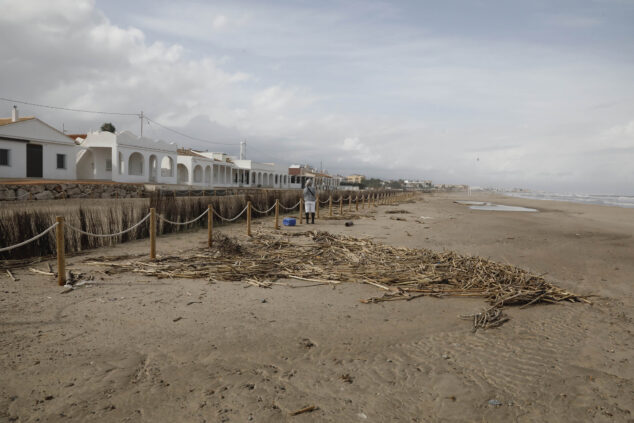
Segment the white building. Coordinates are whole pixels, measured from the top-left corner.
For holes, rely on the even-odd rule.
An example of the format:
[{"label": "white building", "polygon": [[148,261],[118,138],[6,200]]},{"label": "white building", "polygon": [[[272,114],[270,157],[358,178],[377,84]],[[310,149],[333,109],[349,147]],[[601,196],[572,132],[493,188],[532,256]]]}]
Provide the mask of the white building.
[{"label": "white building", "polygon": [[77,149],[75,142],[61,132],[38,119],[34,117],[19,118],[18,108],[14,106],[11,118],[0,119],[0,178],[12,178],[75,179],[75,156]]},{"label": "white building", "polygon": [[117,133],[102,131],[89,133],[80,145],[81,149],[77,156],[77,179],[84,180],[90,179],[105,180],[128,183],[177,184],[176,166],[177,162],[177,148],[175,144],[143,137],[139,137],[128,131]]},{"label": "white building", "polygon": [[178,184],[207,188],[238,187],[238,184],[233,182],[237,169],[234,163],[228,159],[222,160],[206,154],[186,149],[178,149],[178,164],[177,168],[178,180]]},{"label": "white building", "polygon": [[[238,159],[223,153],[205,152],[197,152],[197,154],[214,160],[221,163],[231,163],[232,168],[227,170],[226,174],[230,177],[228,186],[239,187],[244,187],[281,188],[290,188],[290,180],[286,166],[277,165],[273,163],[261,163],[246,159]],[[216,180],[214,172],[214,185]]]}]

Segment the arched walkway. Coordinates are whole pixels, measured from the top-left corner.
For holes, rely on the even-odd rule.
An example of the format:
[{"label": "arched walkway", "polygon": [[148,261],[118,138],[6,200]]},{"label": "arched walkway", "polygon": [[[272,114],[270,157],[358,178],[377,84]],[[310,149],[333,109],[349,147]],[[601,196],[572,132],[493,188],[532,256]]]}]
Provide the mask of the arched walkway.
[{"label": "arched walkway", "polygon": [[128,175],[143,176],[143,155],[137,152],[133,152],[129,157],[128,162]]},{"label": "arched walkway", "polygon": [[180,184],[188,184],[189,182],[189,172],[187,168],[184,164],[179,163],[177,166],[177,183]]},{"label": "arched walkway", "polygon": [[210,167],[209,165],[205,167],[205,172],[204,179],[205,185],[211,185],[211,165]]},{"label": "arched walkway", "polygon": [[173,160],[172,158],[168,156],[164,156],[161,162],[161,176],[166,177],[173,177],[174,168],[173,164]]},{"label": "arched walkway", "polygon": [[158,161],[156,155],[151,155],[149,159],[149,181],[152,182],[157,182],[158,170]]},{"label": "arched walkway", "polygon": [[197,164],[194,168],[193,175],[193,182],[198,183],[202,183],[203,177],[203,170],[202,166],[198,165]]}]

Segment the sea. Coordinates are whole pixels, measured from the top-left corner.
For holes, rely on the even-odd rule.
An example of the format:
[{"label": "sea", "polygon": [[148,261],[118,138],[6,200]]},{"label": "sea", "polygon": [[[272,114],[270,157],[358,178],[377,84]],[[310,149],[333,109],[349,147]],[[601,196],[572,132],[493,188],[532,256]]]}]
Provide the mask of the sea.
[{"label": "sea", "polygon": [[634,196],[628,195],[586,194],[564,193],[553,193],[537,191],[523,191],[521,192],[503,192],[504,195],[515,197],[530,199],[562,201],[610,206],[629,208],[634,208]]}]

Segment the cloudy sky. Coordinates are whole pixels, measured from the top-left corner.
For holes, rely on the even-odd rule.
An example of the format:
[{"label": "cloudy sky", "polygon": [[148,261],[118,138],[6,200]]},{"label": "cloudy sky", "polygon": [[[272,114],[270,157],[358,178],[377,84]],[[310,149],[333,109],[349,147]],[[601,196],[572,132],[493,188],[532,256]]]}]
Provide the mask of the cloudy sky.
[{"label": "cloudy sky", "polygon": [[[309,163],[342,174],[357,173],[386,178],[424,178],[437,182],[592,193],[634,193],[634,0],[610,0],[328,1],[233,1],[0,0],[0,97],[71,108],[145,114],[155,121],[207,142],[188,139],[146,122],[143,134],[193,147],[236,154],[240,139],[247,139],[249,159],[286,163]],[[112,121],[119,130],[128,129],[140,133],[138,117],[66,112],[19,105],[22,115],[35,115],[54,126],[76,133],[98,128],[104,121]],[[0,100],[0,115],[9,115],[12,103]]]}]

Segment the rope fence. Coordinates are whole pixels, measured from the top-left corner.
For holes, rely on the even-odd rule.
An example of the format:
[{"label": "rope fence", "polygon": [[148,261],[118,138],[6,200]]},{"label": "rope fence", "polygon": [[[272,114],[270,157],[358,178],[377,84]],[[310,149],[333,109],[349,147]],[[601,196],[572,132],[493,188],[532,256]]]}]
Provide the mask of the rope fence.
[{"label": "rope fence", "polygon": [[[65,265],[65,259],[64,228],[67,227],[71,230],[87,236],[104,238],[120,236],[137,228],[149,219],[150,223],[149,233],[150,237],[150,259],[156,259],[156,247],[157,219],[172,225],[189,225],[208,215],[208,247],[212,246],[213,215],[225,222],[234,222],[246,212],[247,216],[247,235],[251,237],[251,211],[266,214],[275,209],[275,229],[279,229],[279,209],[292,210],[299,206],[300,225],[302,221],[302,197],[299,202],[289,209],[280,204],[279,199],[275,199],[274,205],[264,211],[254,208],[251,201],[247,201],[247,205],[233,218],[227,218],[217,213],[210,203],[205,211],[193,219],[183,222],[174,222],[157,213],[155,208],[151,207],[149,212],[139,221],[128,228],[118,232],[106,234],[91,233],[65,223],[64,217],[56,216],[56,222],[40,233],[27,240],[14,245],[0,248],[0,252],[10,251],[33,242],[49,233],[54,229],[56,230],[56,247],[58,271],[57,273],[58,285],[66,284]],[[404,192],[402,193],[383,193],[367,195],[368,207],[372,205],[376,207],[377,196],[380,204],[391,204],[398,200],[410,197],[414,194]],[[345,198],[341,194],[338,199],[340,216],[344,214],[343,205],[343,200],[352,201],[352,194]],[[329,203],[329,213],[332,217],[333,199],[331,195],[325,202],[318,201],[319,204]],[[358,201],[357,195],[354,202]],[[365,199],[362,194],[361,199]]]},{"label": "rope fence", "polygon": [[213,212],[215,216],[226,222],[232,222],[236,220],[246,212],[249,207],[249,205],[247,205],[238,215],[233,218],[229,219],[230,218],[226,218],[220,215],[214,210]]},{"label": "rope fence", "polygon": [[28,244],[40,238],[45,235],[56,227],[57,227],[58,223],[56,222],[42,232],[27,240],[17,244],[10,246],[2,248],[0,248],[0,252],[9,251],[14,249]]},{"label": "rope fence", "polygon": [[100,237],[113,237],[122,235],[133,230],[139,226],[149,218],[150,218],[150,213],[149,213],[134,225],[126,229],[116,233],[108,234],[100,234],[90,233],[83,230],[75,227],[69,224],[65,224],[68,228],[79,233],[87,236]]},{"label": "rope fence", "polygon": [[295,205],[289,208],[288,208],[284,206],[280,203],[279,206],[283,209],[288,211],[293,210],[299,206],[301,202],[302,201],[298,201]]},{"label": "rope fence", "polygon": [[[159,214],[158,217],[161,220],[167,223],[174,225],[187,225],[193,223],[197,221],[207,214],[209,212],[209,208],[202,213],[202,214],[195,218],[191,220],[184,222],[177,222],[171,221],[167,219]],[[147,218],[149,215],[145,217]]]}]

